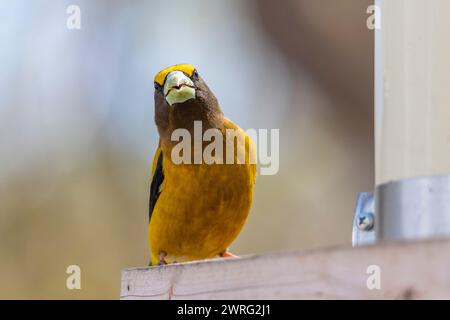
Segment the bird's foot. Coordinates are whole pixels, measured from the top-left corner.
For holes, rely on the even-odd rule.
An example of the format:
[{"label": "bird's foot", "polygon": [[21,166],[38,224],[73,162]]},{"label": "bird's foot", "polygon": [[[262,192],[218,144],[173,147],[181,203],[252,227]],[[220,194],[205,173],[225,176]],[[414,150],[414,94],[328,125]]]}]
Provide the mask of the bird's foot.
[{"label": "bird's foot", "polygon": [[164,258],[167,256],[167,253],[163,251],[161,251],[159,255],[159,260],[158,265],[166,265],[167,263]]},{"label": "bird's foot", "polygon": [[239,258],[239,256],[235,255],[227,250],[227,251],[224,252],[220,254],[220,257],[225,258]]}]

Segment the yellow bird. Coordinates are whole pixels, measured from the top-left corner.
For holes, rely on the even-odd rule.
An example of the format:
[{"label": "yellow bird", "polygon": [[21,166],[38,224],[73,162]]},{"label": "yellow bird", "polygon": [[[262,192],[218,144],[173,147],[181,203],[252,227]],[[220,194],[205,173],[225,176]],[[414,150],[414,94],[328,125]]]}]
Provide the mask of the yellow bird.
[{"label": "yellow bird", "polygon": [[[149,242],[151,250],[151,258],[150,265],[162,264],[210,258],[233,256],[227,249],[240,232],[247,218],[252,202],[256,171],[254,146],[249,136],[238,126],[224,116],[216,98],[198,73],[195,67],[189,64],[178,64],[160,71],[154,78],[155,92],[155,120],[159,135],[159,145],[154,157],[151,180],[149,208]],[[173,139],[173,135],[178,129],[194,138],[196,127],[200,122],[202,136],[211,129],[220,135],[212,139],[202,139],[199,145],[193,138],[186,144],[193,150],[184,150],[178,153],[180,139]],[[203,159],[207,150],[211,150],[212,141],[219,147],[210,153],[214,161]],[[182,162],[174,158],[179,156],[183,158]],[[227,144],[230,140],[233,144],[231,148]],[[203,157],[198,162],[198,154]]]}]

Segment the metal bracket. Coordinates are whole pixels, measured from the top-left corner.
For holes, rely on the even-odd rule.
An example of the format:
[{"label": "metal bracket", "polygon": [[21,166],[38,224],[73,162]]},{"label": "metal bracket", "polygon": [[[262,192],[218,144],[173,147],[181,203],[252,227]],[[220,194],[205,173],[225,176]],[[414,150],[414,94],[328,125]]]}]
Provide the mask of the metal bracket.
[{"label": "metal bracket", "polygon": [[375,217],[374,192],[361,192],[358,196],[355,209],[354,216],[353,226],[352,231],[352,246],[370,245],[376,243]]},{"label": "metal bracket", "polygon": [[450,174],[444,174],[442,175],[416,177],[403,179],[382,184],[376,187],[376,192],[377,230],[377,236],[379,240],[386,241],[426,239],[450,237]]}]

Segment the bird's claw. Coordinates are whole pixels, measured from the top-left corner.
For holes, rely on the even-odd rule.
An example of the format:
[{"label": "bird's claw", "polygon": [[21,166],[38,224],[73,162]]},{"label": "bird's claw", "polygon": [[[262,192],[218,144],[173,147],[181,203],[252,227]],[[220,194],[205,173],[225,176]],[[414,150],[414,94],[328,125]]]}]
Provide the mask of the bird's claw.
[{"label": "bird's claw", "polygon": [[220,254],[220,257],[225,258],[239,258],[239,256],[235,255],[227,250],[227,251],[224,252]]},{"label": "bird's claw", "polygon": [[167,256],[167,253],[162,251],[163,252],[160,252],[159,256],[159,260],[158,264],[159,266],[163,265],[167,265],[167,263],[164,258]]}]

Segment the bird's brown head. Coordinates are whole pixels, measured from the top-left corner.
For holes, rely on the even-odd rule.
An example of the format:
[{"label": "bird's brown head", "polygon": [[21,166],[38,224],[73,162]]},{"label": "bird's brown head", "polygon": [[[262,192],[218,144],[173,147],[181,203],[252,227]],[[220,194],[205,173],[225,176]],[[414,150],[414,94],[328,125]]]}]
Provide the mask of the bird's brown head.
[{"label": "bird's brown head", "polygon": [[160,136],[163,140],[170,139],[170,134],[174,129],[183,128],[193,130],[194,121],[202,121],[203,130],[210,128],[221,128],[223,119],[223,115],[216,98],[192,64],[179,64],[167,68],[159,72],[154,78],[155,92],[155,120]]}]

